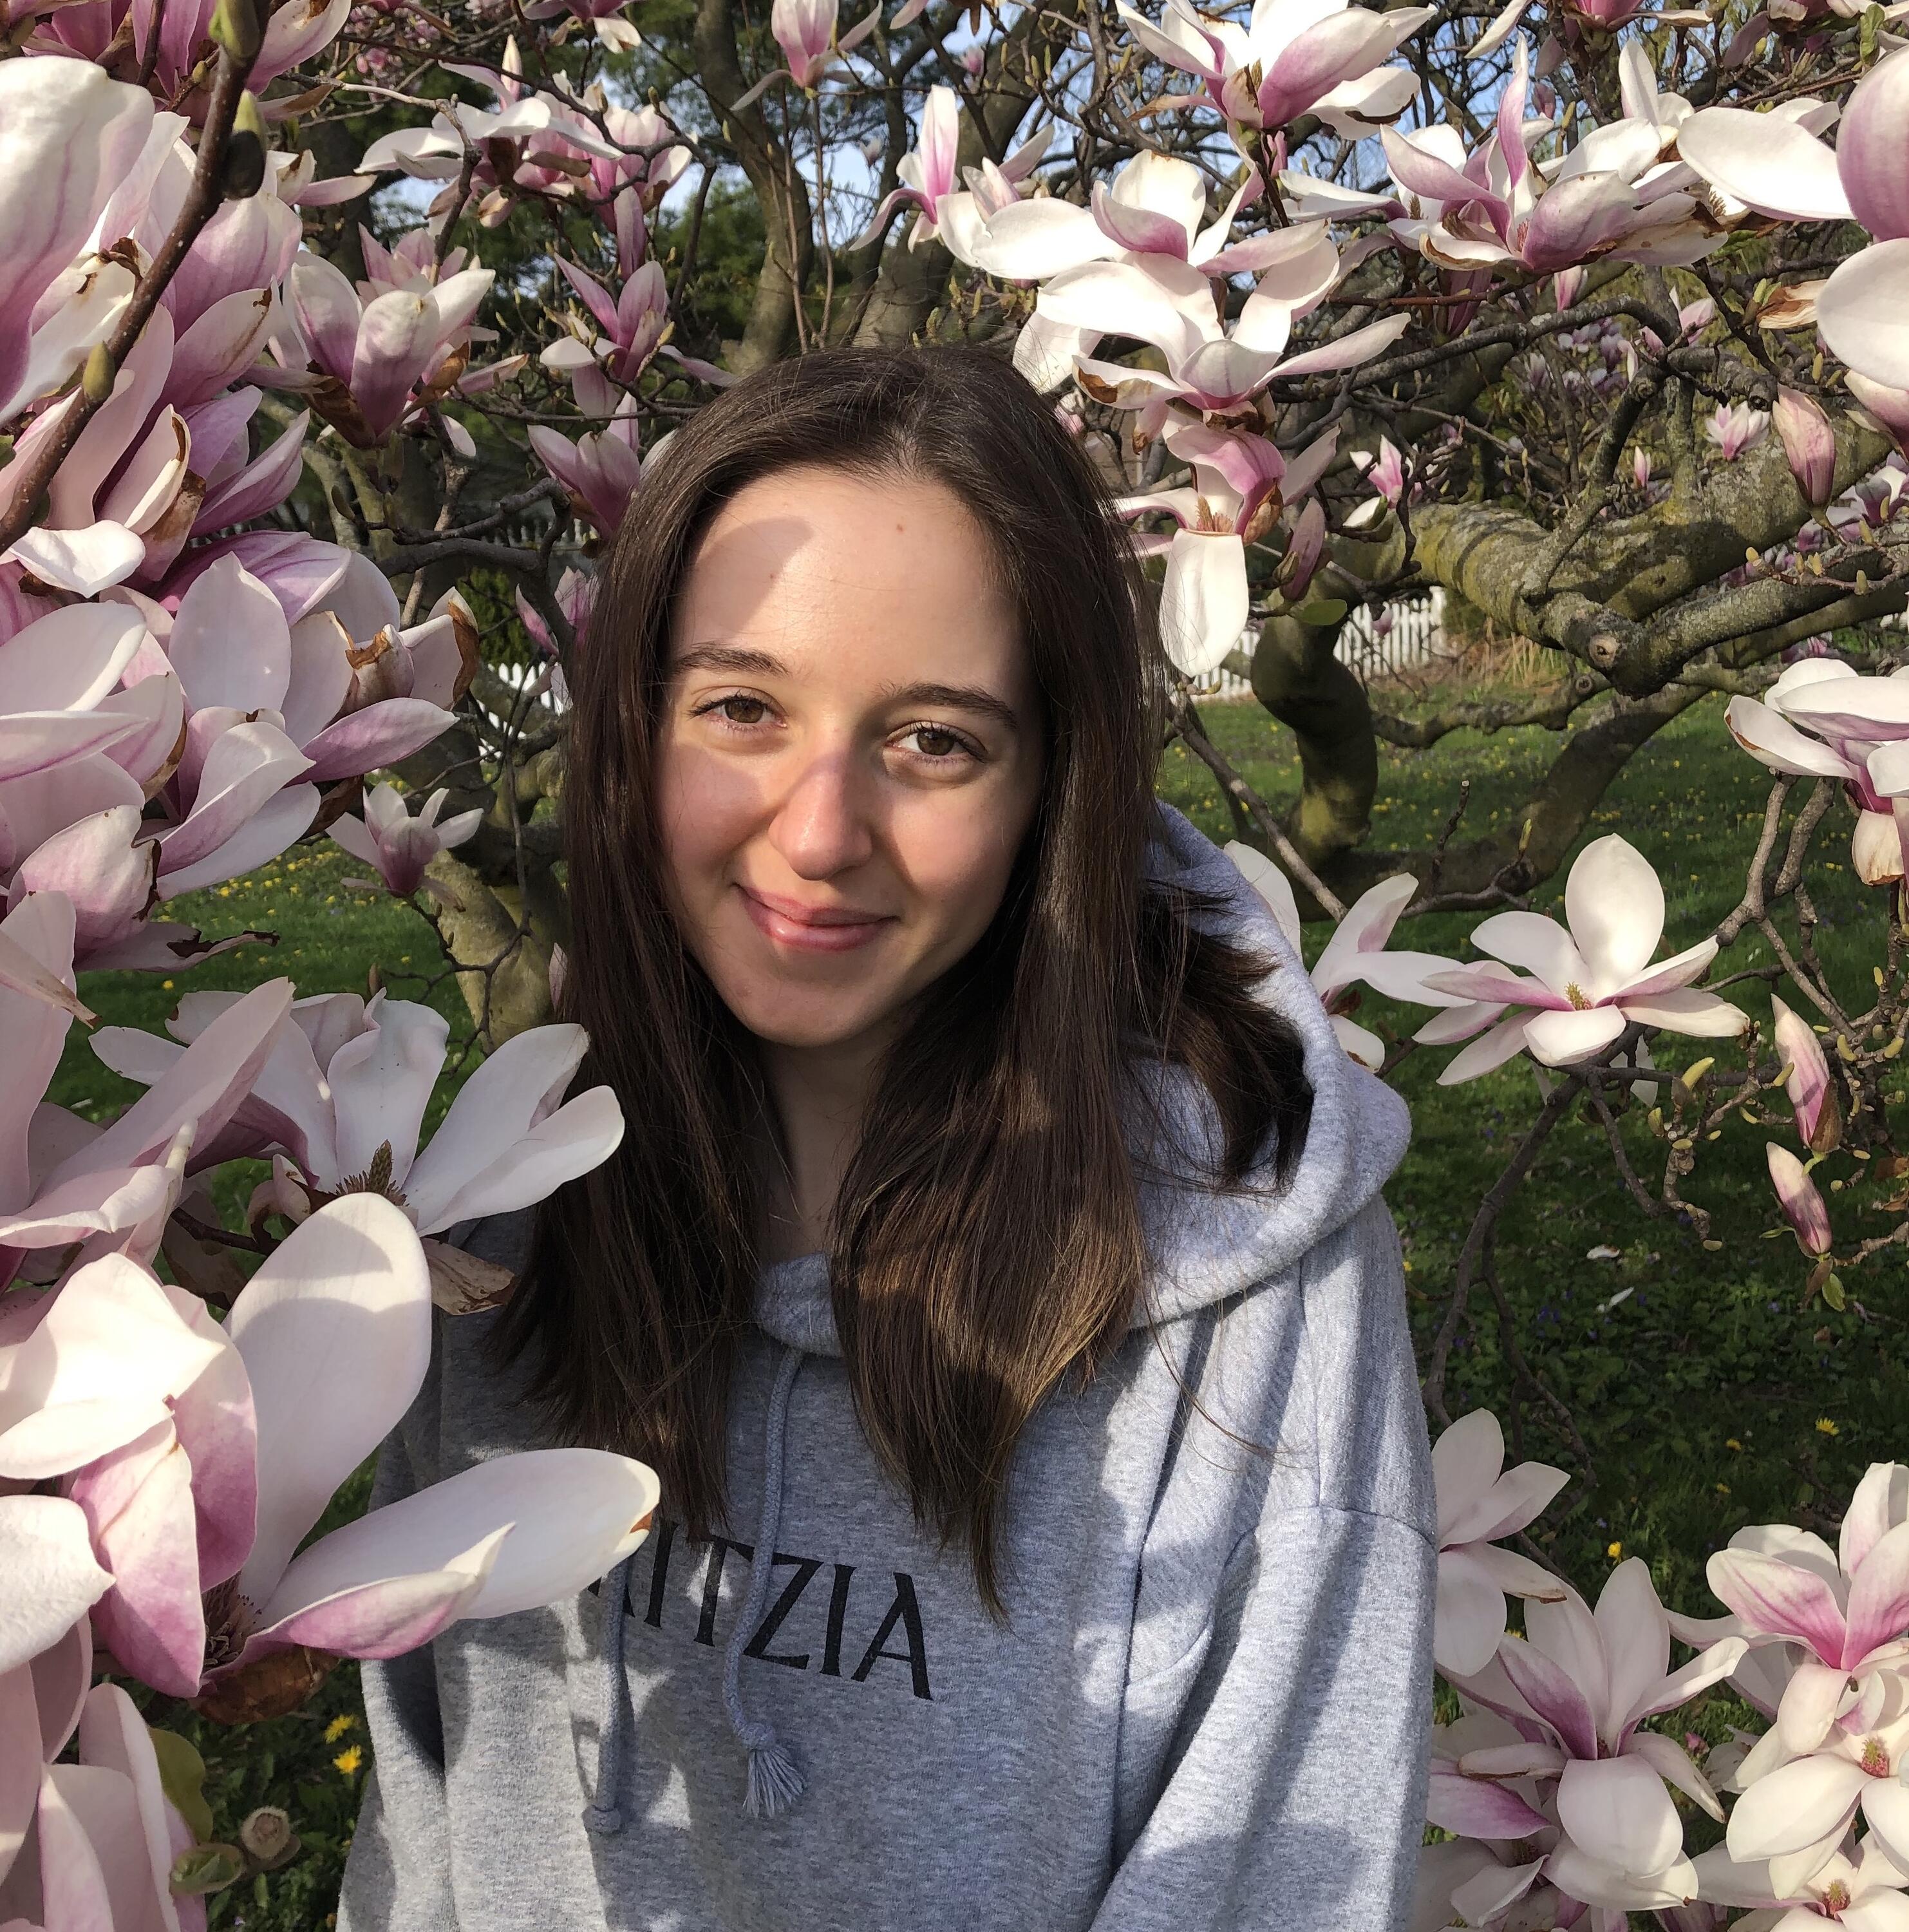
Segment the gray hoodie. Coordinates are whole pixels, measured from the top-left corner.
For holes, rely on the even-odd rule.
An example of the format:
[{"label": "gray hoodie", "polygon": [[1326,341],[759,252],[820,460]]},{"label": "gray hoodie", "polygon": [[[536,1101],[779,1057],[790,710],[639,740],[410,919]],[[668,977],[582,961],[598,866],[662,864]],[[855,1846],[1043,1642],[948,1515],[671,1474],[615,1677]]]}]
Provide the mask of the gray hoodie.
[{"label": "gray hoodie", "polygon": [[[1160,1179],[1142,1185],[1153,1277],[1127,1342],[1092,1384],[1056,1392],[1029,1422],[1018,1447],[1005,1544],[1006,1622],[982,1609],[962,1548],[943,1550],[877,1465],[854,1418],[820,1256],[768,1268],[735,1375],[728,1440],[733,1508],[727,1533],[695,1544],[667,1518],[604,1587],[547,1610],[454,1627],[424,1651],[364,1670],[375,1766],[343,1887],[340,1932],[1383,1932],[1405,1922],[1423,1815],[1434,1587],[1434,1504],[1395,1232],[1380,1195],[1408,1136],[1404,1104],[1343,1054],[1299,960],[1231,863],[1176,812],[1162,806],[1154,868],[1229,898],[1227,929],[1278,962],[1263,992],[1299,1029],[1315,1098],[1309,1137],[1288,1186],[1257,1199]],[[430,1379],[380,1463],[381,1502],[531,1441],[511,1385],[483,1366],[481,1315],[443,1318]],[[1166,1084],[1180,1174],[1196,1174],[1218,1144],[1215,1112],[1188,1076]],[[484,1223],[466,1237],[474,1250],[514,1265],[528,1223]]]}]

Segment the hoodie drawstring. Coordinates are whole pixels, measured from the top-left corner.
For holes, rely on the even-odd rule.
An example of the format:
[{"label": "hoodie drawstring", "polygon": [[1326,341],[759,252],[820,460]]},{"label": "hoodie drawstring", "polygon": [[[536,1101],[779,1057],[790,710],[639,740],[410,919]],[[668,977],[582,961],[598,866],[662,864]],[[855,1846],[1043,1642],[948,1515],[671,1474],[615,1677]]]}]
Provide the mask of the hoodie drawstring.
[{"label": "hoodie drawstring", "polygon": [[[742,1702],[739,1670],[747,1644],[766,1610],[783,1499],[787,1420],[793,1388],[804,1358],[799,1348],[784,1349],[769,1397],[766,1425],[762,1501],[747,1590],[725,1654],[722,1697],[731,1729],[748,1758],[744,1813],[752,1818],[775,1817],[790,1808],[804,1793],[806,1781],[769,1720],[750,1718]],[[603,1649],[608,1714],[599,1738],[596,1796],[583,1814],[586,1830],[597,1836],[614,1835],[622,1829],[620,1784],[631,1714],[625,1662],[624,1638],[632,1558],[625,1558],[606,1577],[602,1588],[604,1622]]]},{"label": "hoodie drawstring", "polygon": [[632,1557],[625,1557],[609,1573],[602,1586],[604,1666],[607,1694],[607,1716],[600,1736],[595,1797],[582,1814],[586,1830],[594,1835],[607,1836],[621,1832],[623,1821],[618,1801],[630,1718],[630,1700],[624,1664],[624,1640]]},{"label": "hoodie drawstring", "polygon": [[752,1818],[775,1817],[793,1807],[806,1788],[802,1772],[767,1719],[751,1719],[742,1706],[739,1669],[749,1638],[766,1610],[782,1503],[787,1420],[793,1387],[804,1359],[801,1350],[786,1347],[769,1398],[766,1426],[762,1501],[745,1599],[732,1633],[725,1658],[723,1698],[732,1730],[748,1756],[745,1813]]}]

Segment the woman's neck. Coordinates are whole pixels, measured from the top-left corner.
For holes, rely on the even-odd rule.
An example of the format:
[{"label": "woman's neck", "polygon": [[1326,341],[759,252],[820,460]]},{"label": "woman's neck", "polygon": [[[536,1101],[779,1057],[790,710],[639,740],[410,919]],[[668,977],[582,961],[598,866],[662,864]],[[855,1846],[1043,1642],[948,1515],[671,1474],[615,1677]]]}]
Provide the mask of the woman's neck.
[{"label": "woman's neck", "polygon": [[881,1037],[859,1036],[851,1041],[823,1046],[792,1046],[765,1042],[761,1048],[764,1070],[781,1124],[786,1156],[772,1147],[768,1158],[764,1261],[772,1263],[826,1249],[831,1217],[843,1178],[853,1155],[886,1042]]}]

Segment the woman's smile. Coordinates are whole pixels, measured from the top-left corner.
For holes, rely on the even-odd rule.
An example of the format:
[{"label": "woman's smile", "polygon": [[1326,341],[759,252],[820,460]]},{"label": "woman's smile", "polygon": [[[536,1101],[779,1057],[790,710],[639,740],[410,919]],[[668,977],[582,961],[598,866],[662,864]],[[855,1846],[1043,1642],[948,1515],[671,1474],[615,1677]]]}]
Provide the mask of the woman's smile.
[{"label": "woman's smile", "polygon": [[796,951],[830,953],[852,952],[873,940],[886,928],[896,922],[891,916],[862,916],[851,908],[803,908],[800,903],[760,893],[739,884],[737,889],[754,925],[774,944]]}]

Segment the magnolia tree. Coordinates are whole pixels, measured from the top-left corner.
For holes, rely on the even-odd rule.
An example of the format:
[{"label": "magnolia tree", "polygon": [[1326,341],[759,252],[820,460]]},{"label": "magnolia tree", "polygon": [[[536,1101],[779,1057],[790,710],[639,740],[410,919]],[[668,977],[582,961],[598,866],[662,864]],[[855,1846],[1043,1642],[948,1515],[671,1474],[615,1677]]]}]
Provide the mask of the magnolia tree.
[{"label": "magnolia tree", "polygon": [[[608,1157],[622,1130],[604,1088],[565,1097],[587,1046],[552,1018],[565,929],[553,806],[562,789],[565,664],[589,620],[602,544],[641,514],[646,452],[736,374],[811,347],[919,340],[990,344],[1050,392],[1131,520],[1158,584],[1173,730],[1218,778],[1240,837],[1230,849],[1296,943],[1332,920],[1311,974],[1347,1052],[1387,1072],[1409,1052],[1460,1084],[1523,1057],[1537,1070],[1539,1105],[1479,1207],[1425,1365],[1440,1535],[1440,1707],[1419,1922],[1425,1927],[1615,1928],[1641,1912],[1679,1932],[1726,1924],[1909,1927],[1909,1468],[1879,1465],[1857,1490],[1836,1548],[1784,1526],[1743,1531],[1710,1560],[1726,1616],[1659,1603],[1636,1561],[1609,1577],[1594,1610],[1525,1535],[1562,1473],[1504,1456],[1498,1424],[1476,1411],[1454,1421],[1446,1372],[1476,1292],[1497,1301],[1520,1386],[1569,1417],[1519,1348],[1494,1266],[1497,1230],[1548,1136],[1587,1113],[1639,1210],[1722,1244],[1689,1194],[1703,1148],[1728,1126],[1763,1127],[1776,1202],[1806,1257],[1803,1293],[1842,1306],[1845,1274],[1909,1239],[1909,1187],[1860,1237],[1834,1222],[1814,1177],[1826,1160],[1886,1186],[1907,1176],[1884,1092],[1909,1028],[1902,827],[1909,815],[1909,686],[1879,646],[1834,646],[1905,606],[1898,513],[1909,445],[1909,52],[1894,51],[1890,8],[1815,0],[1648,11],[1635,0],[883,1],[848,22],[829,0],[777,0],[766,23],[731,0],[476,3],[443,17],[407,0],[14,0],[0,52],[0,1921],[64,1931],[204,1923],[206,1894],[286,1855],[280,1814],[213,1820],[163,1700],[239,1722],[293,1709],[343,1657],[388,1658],[483,1617],[567,1598],[643,1534],[657,1498],[640,1465],[586,1450],[502,1457],[314,1538],[335,1493],[406,1408],[426,1372],[434,1312],[494,1303],[509,1282],[442,1240],[479,1216],[522,1208]],[[93,1024],[76,976],[88,968],[176,972],[268,934],[201,936],[169,902],[249,872],[305,839],[340,844],[439,940],[487,1055],[427,1141],[433,1089],[451,1044],[436,1007],[375,989],[300,998],[289,982],[187,994],[163,1035]],[[1648,862],[1617,836],[1584,846],[1570,866],[1562,922],[1524,902],[1578,844],[1625,761],[1714,693],[1773,788],[1740,904],[1717,932],[1665,938],[1664,894]],[[1550,649],[1551,687],[1395,718],[1336,654],[1360,608],[1437,586]],[[1369,838],[1380,743],[1543,723],[1562,737],[1505,830],[1467,832],[1459,796],[1429,849],[1387,852]],[[1203,730],[1193,681],[1219,666],[1297,735],[1304,785],[1275,814]],[[1809,882],[1822,853],[1853,836],[1853,866],[1875,892],[1874,1000],[1864,1011],[1831,982]],[[145,1090],[116,1119],[94,1123],[43,1098],[76,1021],[97,1060]],[[1727,1695],[1767,1722],[1698,1762],[1675,1716],[1694,1697]],[[1483,914],[1463,960],[1389,945],[1401,917]],[[1420,1010],[1414,1038],[1391,1046],[1352,1017],[1362,988]],[[1753,928],[1775,964],[1712,980],[1713,963]],[[1663,1144],[1661,1174],[1647,1178],[1623,1125]],[[1665,1072],[1664,1037],[1724,1042]]]}]

